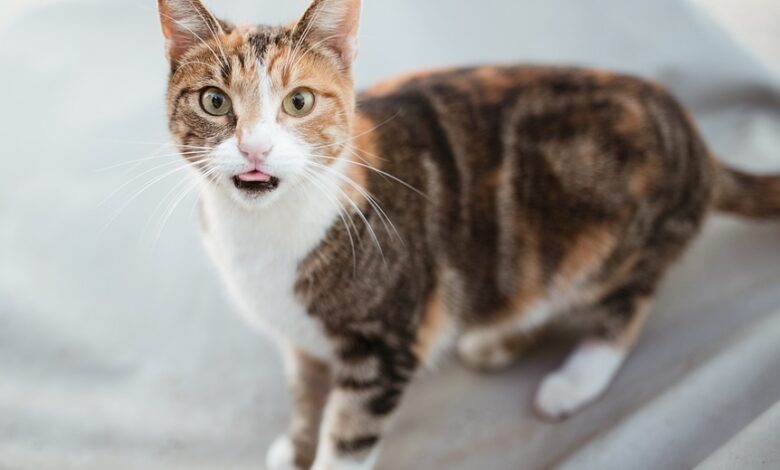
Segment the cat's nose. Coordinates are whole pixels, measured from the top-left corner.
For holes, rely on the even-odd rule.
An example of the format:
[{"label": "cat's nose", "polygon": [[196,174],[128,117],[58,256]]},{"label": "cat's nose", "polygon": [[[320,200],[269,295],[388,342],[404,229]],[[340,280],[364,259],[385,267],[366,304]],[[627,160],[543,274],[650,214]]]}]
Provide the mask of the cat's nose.
[{"label": "cat's nose", "polygon": [[266,142],[240,142],[238,147],[244,158],[253,163],[261,162],[267,159],[273,148],[273,144]]}]

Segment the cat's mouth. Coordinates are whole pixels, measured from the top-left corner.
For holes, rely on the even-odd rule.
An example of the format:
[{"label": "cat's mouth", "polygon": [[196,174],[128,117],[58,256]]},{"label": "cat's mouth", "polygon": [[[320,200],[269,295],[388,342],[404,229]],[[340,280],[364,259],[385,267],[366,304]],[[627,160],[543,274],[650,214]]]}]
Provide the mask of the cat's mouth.
[{"label": "cat's mouth", "polygon": [[274,190],[278,188],[280,182],[278,178],[258,170],[250,171],[233,177],[233,183],[237,189],[253,194],[266,193]]}]

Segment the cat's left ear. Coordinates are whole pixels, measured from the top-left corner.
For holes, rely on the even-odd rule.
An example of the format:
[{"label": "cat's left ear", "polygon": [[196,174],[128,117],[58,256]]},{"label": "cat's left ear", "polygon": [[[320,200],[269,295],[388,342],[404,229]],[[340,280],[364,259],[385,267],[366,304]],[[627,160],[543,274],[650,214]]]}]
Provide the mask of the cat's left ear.
[{"label": "cat's left ear", "polygon": [[329,48],[337,54],[342,64],[346,69],[350,68],[357,55],[358,47],[358,35],[362,6],[362,0],[315,0],[293,28],[294,36],[297,40],[303,35],[310,44],[320,44]]}]

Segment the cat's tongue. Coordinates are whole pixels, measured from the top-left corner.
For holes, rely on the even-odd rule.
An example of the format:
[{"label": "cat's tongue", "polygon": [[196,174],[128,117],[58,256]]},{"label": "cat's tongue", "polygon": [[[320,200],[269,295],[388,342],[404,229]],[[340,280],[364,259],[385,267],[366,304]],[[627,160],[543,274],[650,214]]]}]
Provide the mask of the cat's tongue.
[{"label": "cat's tongue", "polygon": [[250,182],[267,182],[271,180],[271,176],[261,171],[257,170],[252,171],[248,172],[238,175],[238,177],[241,181]]}]

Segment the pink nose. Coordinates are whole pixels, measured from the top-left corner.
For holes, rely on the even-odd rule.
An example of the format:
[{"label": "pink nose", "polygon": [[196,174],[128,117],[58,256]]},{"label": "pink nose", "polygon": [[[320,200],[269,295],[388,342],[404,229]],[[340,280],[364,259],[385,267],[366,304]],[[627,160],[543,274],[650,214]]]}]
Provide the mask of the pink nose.
[{"label": "pink nose", "polygon": [[260,162],[266,160],[273,147],[270,143],[241,142],[238,147],[244,157],[251,162]]}]

